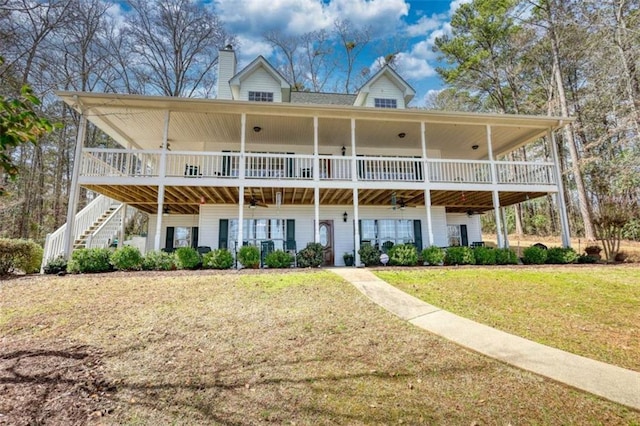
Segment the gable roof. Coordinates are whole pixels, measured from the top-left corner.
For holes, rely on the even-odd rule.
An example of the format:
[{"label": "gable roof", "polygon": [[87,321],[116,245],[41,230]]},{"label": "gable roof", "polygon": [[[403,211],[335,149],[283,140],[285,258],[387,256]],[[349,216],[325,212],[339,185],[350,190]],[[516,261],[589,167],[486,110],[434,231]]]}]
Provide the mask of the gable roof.
[{"label": "gable roof", "polygon": [[260,55],[244,68],[230,79],[229,82],[234,99],[238,99],[239,97],[241,82],[249,76],[256,70],[259,68],[263,68],[273,79],[280,83],[280,85],[282,92],[282,99],[288,101],[290,97],[291,89],[291,84],[261,55]]},{"label": "gable roof", "polygon": [[358,90],[356,99],[354,105],[359,106],[363,105],[370,91],[372,85],[381,78],[385,76],[395,85],[398,87],[403,94],[404,100],[406,105],[412,100],[415,95],[415,90],[392,68],[388,65],[385,65],[375,74]]}]

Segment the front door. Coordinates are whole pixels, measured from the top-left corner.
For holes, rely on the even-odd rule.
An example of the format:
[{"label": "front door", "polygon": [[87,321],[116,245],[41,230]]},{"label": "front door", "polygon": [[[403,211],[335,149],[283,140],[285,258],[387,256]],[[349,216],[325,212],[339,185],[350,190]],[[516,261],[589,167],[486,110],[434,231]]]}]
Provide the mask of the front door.
[{"label": "front door", "polygon": [[333,220],[322,220],[319,224],[319,233],[320,239],[319,241],[323,248],[323,266],[334,266],[334,260],[333,237]]}]

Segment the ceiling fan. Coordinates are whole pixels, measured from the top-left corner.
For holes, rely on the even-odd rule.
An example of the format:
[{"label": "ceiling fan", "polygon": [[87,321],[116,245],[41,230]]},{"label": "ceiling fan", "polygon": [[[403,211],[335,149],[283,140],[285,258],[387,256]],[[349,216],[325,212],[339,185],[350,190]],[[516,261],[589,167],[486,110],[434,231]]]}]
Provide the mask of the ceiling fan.
[{"label": "ceiling fan", "polygon": [[249,208],[254,209],[257,207],[261,207],[268,208],[267,204],[262,202],[257,199],[256,198],[253,193],[252,189],[250,193],[250,197],[246,203],[248,204]]},{"label": "ceiling fan", "polygon": [[417,207],[414,205],[409,205],[403,197],[397,198],[396,193],[394,192],[391,197],[391,207],[389,207],[393,210],[400,209],[398,210],[403,210],[408,207]]}]

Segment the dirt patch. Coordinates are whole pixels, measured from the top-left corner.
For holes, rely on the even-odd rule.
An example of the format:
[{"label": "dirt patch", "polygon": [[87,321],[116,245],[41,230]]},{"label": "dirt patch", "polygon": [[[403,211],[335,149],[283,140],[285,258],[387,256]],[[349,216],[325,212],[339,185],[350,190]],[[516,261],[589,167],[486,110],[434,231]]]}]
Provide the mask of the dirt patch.
[{"label": "dirt patch", "polygon": [[3,340],[0,356],[0,424],[13,425],[42,425],[53,424],[82,425],[110,413],[113,409],[109,398],[116,389],[103,376],[101,364],[101,353],[95,349],[88,346],[71,346],[66,342],[51,342],[41,345],[33,345],[34,342],[18,343]]}]

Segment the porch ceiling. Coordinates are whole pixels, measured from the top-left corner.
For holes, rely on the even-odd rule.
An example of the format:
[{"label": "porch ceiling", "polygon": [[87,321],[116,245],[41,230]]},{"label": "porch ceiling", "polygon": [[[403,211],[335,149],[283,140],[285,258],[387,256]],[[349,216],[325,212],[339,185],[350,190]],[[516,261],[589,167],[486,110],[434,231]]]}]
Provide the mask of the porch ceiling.
[{"label": "porch ceiling", "polygon": [[[216,204],[237,205],[239,192],[237,187],[168,186],[166,185],[164,206],[169,208],[170,214],[198,214],[202,200],[206,204]],[[453,191],[433,190],[431,196],[433,206],[445,206],[447,212],[467,212],[482,213],[493,209],[492,195],[491,191]],[[157,206],[158,186],[110,185],[85,185],[86,188],[100,193],[150,214],[156,214]],[[314,188],[274,188],[248,187],[244,191],[245,205],[248,209],[248,201],[253,197],[260,203],[275,209],[277,193],[281,193],[282,205],[314,205]],[[408,208],[424,207],[424,190],[359,189],[359,206],[391,206],[391,197],[394,192],[398,202],[402,199]],[[352,189],[320,189],[320,205],[353,205]],[[507,206],[547,195],[541,192],[499,192],[501,206]]]},{"label": "porch ceiling", "polygon": [[[440,150],[442,158],[483,159],[487,157],[487,142],[486,125],[491,124],[492,142],[496,155],[504,154],[535,139],[545,135],[548,129],[557,128],[572,120],[567,118],[443,112],[413,109],[401,110],[385,110],[373,108],[291,104],[265,104],[250,102],[67,92],[57,92],[58,96],[74,108],[85,110],[89,120],[124,147],[130,146],[141,149],[157,149],[162,145],[166,111],[171,111],[168,138],[172,151],[215,151],[238,148],[241,134],[241,113],[247,113],[246,138],[248,150],[267,151],[270,145],[307,146],[311,151],[313,146],[313,117],[319,117],[319,141],[321,153],[338,154],[339,147],[346,146],[350,153],[351,137],[350,118],[356,118],[356,142],[358,148],[367,147],[389,150],[389,155],[401,148],[421,149],[420,122],[426,122],[426,148]],[[261,129],[254,133],[254,127]]]}]

